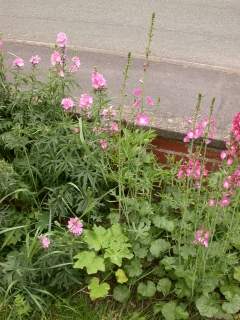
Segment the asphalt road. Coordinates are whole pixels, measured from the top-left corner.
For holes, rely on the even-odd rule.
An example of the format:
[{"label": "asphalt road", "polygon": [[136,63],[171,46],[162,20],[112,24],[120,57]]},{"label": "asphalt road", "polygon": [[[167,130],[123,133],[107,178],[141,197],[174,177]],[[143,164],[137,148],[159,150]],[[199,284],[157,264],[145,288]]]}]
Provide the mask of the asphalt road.
[{"label": "asphalt road", "polygon": [[[59,30],[68,33],[70,43],[77,51],[81,58],[82,64],[81,69],[77,77],[83,91],[90,90],[90,74],[94,65],[106,76],[109,86],[109,91],[113,104],[117,104],[122,77],[122,72],[126,59],[127,53],[131,51],[134,58],[130,73],[126,103],[131,104],[132,99],[131,92],[142,76],[143,56],[145,49],[148,29],[152,12],[156,12],[156,19],[151,59],[153,60],[147,76],[146,87],[146,95],[152,95],[156,100],[160,95],[161,101],[160,107],[154,107],[148,110],[152,117],[152,122],[155,126],[176,131],[185,131],[185,119],[192,115],[198,92],[204,95],[202,113],[207,114],[211,99],[216,96],[216,103],[214,113],[217,120],[218,131],[217,138],[224,138],[234,114],[239,111],[240,65],[240,0],[234,0],[103,0],[99,1],[73,0],[0,0],[0,32],[3,32],[5,40],[14,40],[6,43],[5,48],[6,55],[9,65],[13,57],[12,53],[27,59],[34,53],[38,53],[42,56],[41,73],[49,66],[50,48],[41,44],[53,44]],[[70,55],[77,54],[70,51]],[[76,96],[82,92],[75,92]]]},{"label": "asphalt road", "polygon": [[55,34],[60,31],[65,31],[71,38],[71,44],[80,48],[102,49],[116,53],[126,53],[131,50],[134,54],[143,54],[146,42],[146,36],[152,11],[156,12],[156,20],[152,54],[157,57],[221,66],[240,70],[240,58],[239,54],[240,42],[240,0],[234,0],[110,0],[67,0],[63,1],[55,0],[0,0],[0,29],[6,38],[37,41],[51,43],[55,41]]}]

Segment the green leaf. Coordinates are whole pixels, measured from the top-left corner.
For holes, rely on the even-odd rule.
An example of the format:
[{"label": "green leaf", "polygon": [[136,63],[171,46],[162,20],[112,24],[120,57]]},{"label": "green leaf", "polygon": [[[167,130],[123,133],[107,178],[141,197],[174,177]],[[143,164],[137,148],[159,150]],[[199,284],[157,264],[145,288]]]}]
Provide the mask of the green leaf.
[{"label": "green leaf", "polygon": [[240,266],[236,267],[234,269],[234,276],[233,274],[234,279],[240,282]]},{"label": "green leaf", "polygon": [[119,224],[115,224],[111,228],[107,230],[107,235],[104,240],[109,239],[103,243],[105,244],[103,245],[105,249],[104,258],[109,258],[112,263],[115,264],[120,267],[122,264],[122,259],[124,258],[131,259],[134,255],[130,252],[129,247],[131,247],[130,243],[128,241],[128,237],[126,237],[123,233]]},{"label": "green leaf", "polygon": [[95,226],[94,225],[93,230],[85,230],[84,235],[84,240],[88,245],[89,249],[95,249],[93,250],[98,251],[102,248],[104,240],[106,240],[106,229],[100,226]]},{"label": "green leaf", "polygon": [[226,284],[226,285],[220,287],[221,294],[222,293],[225,297],[226,299],[230,301],[234,296],[236,294],[240,296],[240,287],[235,285]]},{"label": "green leaf", "polygon": [[88,287],[88,288],[90,292],[90,296],[91,300],[95,300],[99,298],[103,298],[106,297],[110,289],[110,287],[108,283],[99,283],[99,279],[95,277],[93,278],[92,278]]},{"label": "green leaf", "polygon": [[219,307],[217,303],[214,299],[209,296],[202,296],[196,300],[196,306],[198,310],[201,315],[202,316],[211,318],[215,316],[219,311]]},{"label": "green leaf", "polygon": [[151,245],[150,250],[151,254],[155,257],[159,257],[161,253],[165,252],[166,251],[171,247],[169,242],[163,239],[158,239],[154,241],[153,241]]},{"label": "green leaf", "polygon": [[162,315],[163,315],[165,320],[175,320],[176,318],[175,314],[176,308],[176,302],[172,301],[171,301],[167,303],[162,307],[161,313],[162,311]]},{"label": "green leaf", "polygon": [[147,281],[146,283],[141,282],[138,286],[137,291],[141,296],[146,297],[152,297],[154,296],[156,292],[156,288],[155,284],[151,281]]},{"label": "green leaf", "polygon": [[163,278],[161,279],[160,279],[157,285],[157,291],[161,292],[164,296],[168,294],[170,292],[171,288],[171,284],[172,284],[170,280],[167,278]]},{"label": "green leaf", "polygon": [[130,277],[137,277],[141,275],[142,273],[142,266],[139,260],[138,259],[134,259],[132,260],[131,260],[130,264],[126,265],[126,269],[129,276]]},{"label": "green leaf", "polygon": [[127,301],[129,299],[130,295],[130,291],[126,285],[119,285],[115,287],[113,291],[113,298],[117,301],[123,303]]},{"label": "green leaf", "polygon": [[176,258],[174,257],[166,257],[162,259],[161,262],[161,263],[164,267],[166,271],[168,271],[172,270],[176,268]]},{"label": "green leaf", "polygon": [[222,306],[222,309],[226,312],[230,314],[234,314],[238,312],[240,309],[240,295],[236,295],[238,294],[234,295],[232,299],[228,302],[224,302]]},{"label": "green leaf", "polygon": [[136,243],[133,248],[134,253],[136,257],[141,258],[145,258],[147,255],[148,251],[146,247],[139,246],[141,245],[138,243]]},{"label": "green leaf", "polygon": [[115,275],[118,283],[122,284],[128,281],[128,279],[124,271],[125,270],[119,269],[115,272]]},{"label": "green leaf", "polygon": [[83,269],[85,266],[88,274],[93,274],[97,272],[98,271],[105,271],[105,267],[104,260],[102,257],[96,255],[96,253],[92,251],[85,251],[81,252],[75,256],[73,258],[78,260],[74,263],[73,268]]},{"label": "green leaf", "polygon": [[152,220],[153,220],[154,225],[158,228],[165,230],[169,232],[173,232],[175,227],[174,222],[168,219],[164,216],[154,216]]}]

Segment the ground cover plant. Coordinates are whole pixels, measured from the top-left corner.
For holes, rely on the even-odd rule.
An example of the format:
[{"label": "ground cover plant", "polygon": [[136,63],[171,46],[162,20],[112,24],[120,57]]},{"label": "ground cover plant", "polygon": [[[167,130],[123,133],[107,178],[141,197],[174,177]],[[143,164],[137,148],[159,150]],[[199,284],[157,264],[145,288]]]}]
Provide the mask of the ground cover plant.
[{"label": "ground cover plant", "polygon": [[[56,46],[50,58],[51,65],[46,82],[39,80],[38,69],[42,59],[36,54],[27,62],[17,56],[9,67],[5,65],[3,55],[0,50],[0,240],[0,307],[2,319],[100,319],[158,319],[173,320],[196,319],[235,319],[240,309],[240,265],[239,261],[240,235],[239,187],[240,183],[239,153],[240,147],[240,113],[235,116],[225,150],[221,154],[222,161],[217,172],[207,172],[205,161],[206,149],[214,135],[215,123],[213,118],[214,98],[207,118],[200,118],[202,96],[199,94],[194,116],[189,123],[190,128],[183,141],[189,145],[189,155],[179,163],[170,157],[166,165],[160,165],[151,149],[151,142],[157,134],[150,127],[152,122],[146,110],[156,103],[152,97],[145,95],[144,81],[148,67],[154,20],[153,16],[146,51],[146,58],[142,78],[133,91],[133,103],[128,108],[128,122],[125,118],[124,97],[131,60],[130,54],[124,71],[121,92],[122,101],[119,106],[111,106],[106,79],[96,68],[91,74],[92,89],[84,93],[79,86],[79,98],[72,95],[72,89],[78,86],[74,79],[74,72],[81,72],[80,58],[67,56],[67,36],[61,32],[57,35]],[[25,72],[25,63],[31,63],[31,72]]]}]

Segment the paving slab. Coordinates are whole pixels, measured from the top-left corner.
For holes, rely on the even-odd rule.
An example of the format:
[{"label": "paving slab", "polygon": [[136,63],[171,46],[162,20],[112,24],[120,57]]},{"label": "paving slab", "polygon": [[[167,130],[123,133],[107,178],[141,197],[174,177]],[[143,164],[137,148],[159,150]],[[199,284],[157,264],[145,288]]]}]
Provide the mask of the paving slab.
[{"label": "paving slab", "polygon": [[[202,115],[207,115],[212,98],[216,97],[216,102],[214,110],[214,116],[217,122],[217,139],[224,139],[228,132],[232,118],[236,112],[240,111],[239,102],[240,74],[236,71],[229,71],[199,66],[188,64],[169,63],[161,61],[151,61],[146,80],[145,93],[154,97],[155,102],[159,96],[161,99],[160,105],[156,107],[146,107],[146,111],[151,115],[152,126],[165,130],[169,130],[177,132],[183,132],[186,130],[187,120],[193,113],[197,98],[198,93],[203,94]],[[77,75],[77,80],[81,86],[81,90],[73,94],[78,96],[83,92],[91,90],[91,85],[90,76],[94,66],[103,73],[108,82],[108,90],[111,97],[113,106],[119,104],[119,92],[122,80],[122,73],[127,60],[125,56],[76,49],[77,50],[68,50],[68,56],[79,55],[81,59],[81,68]],[[28,61],[32,54],[39,54],[42,58],[40,73],[43,74],[50,65],[50,55],[53,49],[47,46],[28,45],[25,43],[5,42],[6,63],[10,66],[14,57],[13,54],[21,57]],[[143,68],[144,60],[137,58],[133,58],[132,64],[130,69],[127,90],[127,95],[125,104],[131,106],[133,100],[132,91],[138,84],[143,75]]]}]

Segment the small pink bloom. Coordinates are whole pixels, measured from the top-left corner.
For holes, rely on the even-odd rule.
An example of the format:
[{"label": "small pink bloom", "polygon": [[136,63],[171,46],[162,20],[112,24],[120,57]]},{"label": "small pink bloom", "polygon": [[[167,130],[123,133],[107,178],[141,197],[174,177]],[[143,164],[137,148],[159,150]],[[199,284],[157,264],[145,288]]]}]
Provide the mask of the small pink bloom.
[{"label": "small pink bloom", "polygon": [[45,249],[47,249],[49,246],[51,242],[49,238],[45,235],[40,235],[38,238],[42,247]]},{"label": "small pink bloom", "polygon": [[223,186],[225,189],[229,189],[230,185],[229,181],[227,180],[225,180],[223,184]]},{"label": "small pink bloom", "polygon": [[115,117],[117,113],[116,112],[113,108],[113,106],[111,106],[102,110],[101,115],[104,119],[105,120],[109,120],[114,117]]},{"label": "small pink bloom", "polygon": [[228,196],[224,196],[220,201],[220,203],[221,207],[225,207],[229,205],[230,203],[230,198]]},{"label": "small pink bloom", "polygon": [[74,56],[72,59],[72,65],[70,67],[69,71],[73,73],[79,70],[81,64],[80,59],[78,56]]},{"label": "small pink bloom", "polygon": [[14,60],[12,64],[13,67],[18,67],[19,68],[24,67],[24,60],[22,58],[18,57],[15,59]]},{"label": "small pink bloom", "polygon": [[138,113],[135,120],[135,124],[141,126],[147,126],[149,123],[149,118],[146,114],[142,113]]},{"label": "small pink bloom", "polygon": [[209,207],[214,207],[216,204],[216,200],[212,199],[209,199],[208,203]]},{"label": "small pink bloom", "polygon": [[233,119],[232,123],[232,127],[231,131],[236,141],[240,141],[240,112],[238,113],[237,113]]},{"label": "small pink bloom", "polygon": [[29,61],[33,66],[38,65],[40,63],[41,59],[39,55],[34,55],[36,56],[32,56]]},{"label": "small pink bloom", "polygon": [[115,133],[119,131],[119,127],[117,122],[112,122],[110,125],[110,131],[113,133]]},{"label": "small pink bloom", "polygon": [[54,51],[51,56],[51,63],[54,67],[56,64],[62,64],[62,60],[61,55],[58,51]]},{"label": "small pink bloom", "polygon": [[100,145],[100,146],[102,150],[106,150],[108,148],[108,144],[107,140],[103,139],[102,139],[99,141]]},{"label": "small pink bloom", "polygon": [[197,230],[195,234],[195,238],[194,242],[195,244],[199,244],[205,247],[208,247],[209,237],[210,236],[209,231],[206,231],[202,229],[198,229],[200,230]]},{"label": "small pink bloom", "polygon": [[146,102],[148,106],[154,106],[154,101],[152,97],[151,96],[147,96],[146,98]]},{"label": "small pink bloom", "polygon": [[56,42],[59,47],[65,47],[67,44],[68,40],[66,34],[63,32],[59,32],[57,35],[57,37]]},{"label": "small pink bloom", "polygon": [[233,158],[228,158],[227,161],[227,165],[230,166],[231,166],[233,162]]},{"label": "small pink bloom", "polygon": [[68,228],[70,232],[74,235],[79,236],[82,234],[83,230],[83,225],[81,221],[80,221],[78,217],[74,217],[76,218],[70,218],[68,221]]},{"label": "small pink bloom", "polygon": [[133,95],[136,97],[140,97],[142,94],[142,89],[138,87],[136,88],[134,88],[133,91]]},{"label": "small pink bloom", "polygon": [[91,79],[92,81],[92,87],[97,90],[100,90],[106,87],[107,85],[106,79],[103,76],[103,75],[95,71],[94,72],[93,70]]},{"label": "small pink bloom", "polygon": [[73,108],[74,104],[74,102],[71,98],[67,97],[69,98],[63,98],[61,103],[62,107],[66,110]]},{"label": "small pink bloom", "polygon": [[0,49],[4,48],[3,47],[3,42],[0,38]]},{"label": "small pink bloom", "polygon": [[87,109],[91,107],[93,102],[93,98],[89,95],[86,93],[82,94],[80,97],[79,104],[80,108],[85,109]]},{"label": "small pink bloom", "polygon": [[227,156],[227,155],[226,151],[222,151],[220,155],[220,157],[223,161]]}]

